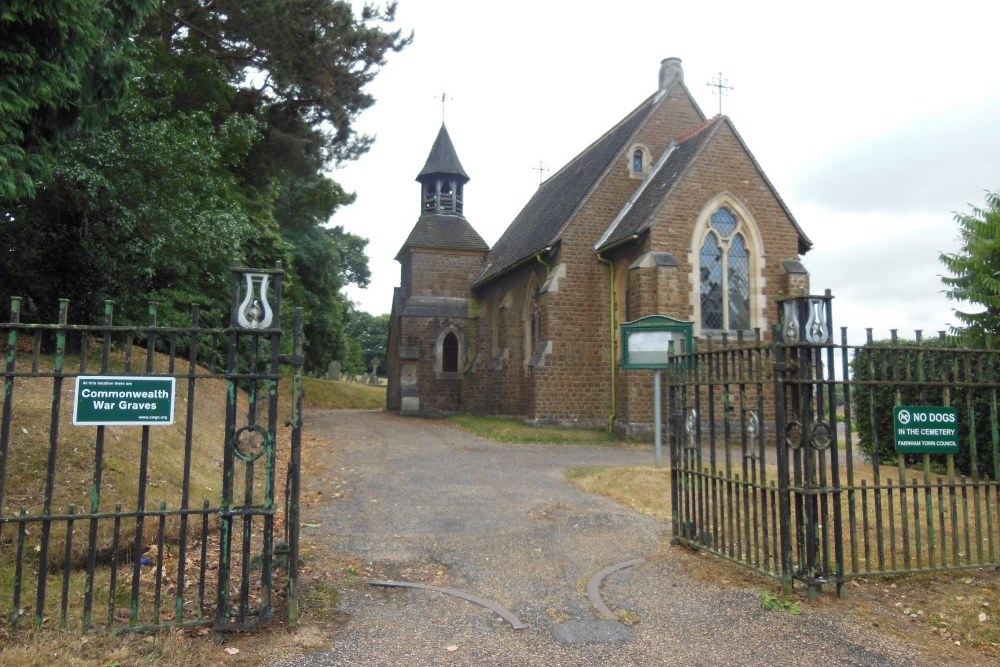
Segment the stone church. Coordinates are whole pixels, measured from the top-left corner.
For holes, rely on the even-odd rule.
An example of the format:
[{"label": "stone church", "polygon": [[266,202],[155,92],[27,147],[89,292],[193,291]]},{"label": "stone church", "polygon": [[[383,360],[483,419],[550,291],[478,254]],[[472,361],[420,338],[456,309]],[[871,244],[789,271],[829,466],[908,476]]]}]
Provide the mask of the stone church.
[{"label": "stone church", "polygon": [[799,259],[812,245],[727,116],[706,119],[685,85],[679,58],[662,60],[655,92],[543,183],[491,249],[463,215],[464,189],[469,180],[443,124],[418,178],[421,215],[395,258],[401,263],[401,284],[395,291],[390,318],[387,408],[410,414],[472,413],[513,416],[530,422],[612,428],[622,435],[646,428],[652,423],[651,371],[621,370],[620,324],[653,314],[692,322],[696,338],[760,330],[765,338],[778,313],[773,301],[780,294],[808,292],[809,276]]}]

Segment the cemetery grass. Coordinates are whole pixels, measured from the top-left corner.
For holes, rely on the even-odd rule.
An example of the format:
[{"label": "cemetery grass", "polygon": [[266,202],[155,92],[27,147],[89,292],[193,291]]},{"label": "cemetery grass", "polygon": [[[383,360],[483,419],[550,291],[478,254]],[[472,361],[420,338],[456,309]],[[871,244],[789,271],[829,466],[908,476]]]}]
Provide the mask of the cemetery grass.
[{"label": "cemetery grass", "polygon": [[479,436],[499,442],[521,444],[606,444],[614,441],[606,430],[541,426],[527,424],[515,419],[470,415],[454,415],[447,417],[448,421]]},{"label": "cemetery grass", "polygon": [[[386,387],[382,385],[370,385],[341,381],[336,381],[310,377],[303,377],[303,401],[305,409],[345,409],[380,410],[385,408],[386,396]],[[282,386],[290,392],[291,383],[290,378],[286,378]]]},{"label": "cemetery grass", "polygon": [[[825,589],[818,601],[798,600],[801,606],[833,607],[856,616],[864,622],[922,646],[926,650],[942,657],[946,664],[956,664],[963,654],[977,661],[983,657],[1000,658],[1000,572],[987,568],[963,571],[890,576],[870,576],[852,579],[845,584],[842,598],[838,600],[833,589]],[[569,480],[584,490],[609,497],[638,511],[670,521],[670,468],[638,467],[590,467],[571,470],[567,474]],[[767,577],[709,554],[678,546],[670,548],[671,556],[678,556],[692,574],[706,581],[727,585],[754,588],[780,594],[780,585]],[[855,463],[856,472],[862,466]]]},{"label": "cemetery grass", "polygon": [[[335,613],[337,590],[346,584],[345,567],[328,560],[321,564],[311,561],[312,547],[303,543],[300,577],[300,625],[293,633],[283,628],[284,608],[276,608],[273,629],[261,632],[216,634],[208,627],[165,630],[150,634],[109,631],[99,626],[83,634],[80,615],[87,550],[87,523],[79,520],[74,529],[69,619],[66,629],[60,629],[59,586],[50,584],[45,621],[41,629],[34,629],[34,588],[37,577],[30,569],[35,547],[27,544],[21,619],[17,629],[11,628],[14,569],[10,527],[2,533],[0,568],[0,663],[6,667],[98,665],[109,666],[168,664],[195,667],[225,664],[264,665],[283,657],[325,648],[331,631],[344,620]],[[22,378],[15,385],[11,448],[6,474],[4,510],[38,512],[42,506],[48,450],[53,385],[51,378]],[[224,380],[199,379],[194,421],[192,505],[204,498],[218,504],[226,387]],[[72,427],[72,381],[66,381],[62,391],[57,482],[53,510],[63,513],[71,502],[79,512],[88,511],[96,427]],[[164,498],[172,508],[179,505],[182,456],[187,389],[185,379],[177,382],[174,426],[154,428],[150,450],[150,479],[146,507],[156,507]],[[135,507],[139,472],[138,428],[106,427],[106,454],[101,507]],[[304,378],[305,407],[320,409],[379,409],[384,406],[385,387]],[[290,417],[292,378],[283,378],[279,400],[278,459],[288,455],[289,429],[282,427]],[[100,564],[95,574],[95,621],[107,616],[109,567]],[[61,571],[65,538],[65,522],[52,522],[51,566]],[[127,612],[129,587],[125,567],[119,570],[118,609]],[[168,522],[166,541],[168,546],[177,542],[176,521]],[[155,540],[156,520],[147,520],[144,541]],[[122,525],[123,554],[135,536]],[[166,360],[158,356],[154,365],[159,373],[165,368]],[[306,433],[304,463],[308,467],[310,441]],[[210,560],[218,557],[217,540],[209,548]],[[209,580],[207,597],[214,601],[215,585]],[[41,358],[41,367],[51,367],[52,359]],[[140,603],[147,608],[152,602],[144,598]],[[101,543],[111,537],[101,533]],[[77,360],[67,360],[70,369]]]}]

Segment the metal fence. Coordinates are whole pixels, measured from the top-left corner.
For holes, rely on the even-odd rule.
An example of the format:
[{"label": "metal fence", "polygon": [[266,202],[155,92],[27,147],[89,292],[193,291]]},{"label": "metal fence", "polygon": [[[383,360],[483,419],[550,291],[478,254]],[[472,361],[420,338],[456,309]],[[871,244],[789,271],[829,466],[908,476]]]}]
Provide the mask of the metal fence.
[{"label": "metal fence", "polygon": [[[780,304],[781,325],[770,340],[722,337],[672,361],[667,393],[671,442],[673,531],[676,541],[712,552],[784,581],[787,587],[800,580],[814,593],[827,583],[840,588],[852,576],[1000,566],[1000,440],[998,436],[997,389],[1000,384],[1000,349],[971,349],[942,334],[928,341],[918,331],[912,340],[874,340],[870,329],[862,343],[851,344],[845,328],[835,341],[830,296],[789,299]],[[953,409],[958,453],[896,453],[894,411],[902,405],[929,410]]]},{"label": "metal fence", "polygon": [[[103,626],[134,630],[211,625],[220,630],[249,628],[272,620],[280,592],[289,624],[297,622],[298,505],[301,434],[302,315],[296,311],[289,354],[282,354],[281,302],[282,270],[234,270],[230,326],[222,328],[202,327],[199,307],[192,307],[190,327],[159,326],[153,304],[146,325],[116,324],[112,302],[107,302],[101,325],[68,324],[69,303],[60,302],[58,323],[21,323],[20,299],[12,299],[10,322],[0,324],[6,344],[3,408],[0,418],[0,610],[0,625],[47,627]],[[150,415],[117,417],[119,409],[151,407],[153,394],[112,392],[117,383],[131,387],[138,380],[156,383],[165,379],[173,385],[173,424],[141,422]],[[287,451],[278,456],[279,383],[284,365],[292,368],[291,428]],[[80,391],[83,380],[108,389],[107,416],[77,424],[78,404],[99,394]],[[284,507],[275,502],[280,468],[286,473]]]}]

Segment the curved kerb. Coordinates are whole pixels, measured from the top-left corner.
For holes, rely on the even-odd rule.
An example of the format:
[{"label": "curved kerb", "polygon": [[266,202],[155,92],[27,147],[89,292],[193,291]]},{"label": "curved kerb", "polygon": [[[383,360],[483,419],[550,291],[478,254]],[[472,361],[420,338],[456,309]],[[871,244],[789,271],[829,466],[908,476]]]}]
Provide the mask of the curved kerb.
[{"label": "curved kerb", "polygon": [[506,609],[488,600],[454,589],[412,582],[384,581],[370,581],[369,585],[384,587],[402,587],[433,591],[460,598],[487,608],[495,613],[510,624],[514,630],[524,629],[528,626],[521,622],[519,618]]},{"label": "curved kerb", "polygon": [[616,617],[612,610],[606,606],[600,594],[600,588],[603,581],[607,576],[619,570],[638,565],[645,561],[642,559],[635,559],[607,567],[599,572],[588,582],[587,589],[588,596],[592,604],[599,613],[607,620],[616,620]]}]

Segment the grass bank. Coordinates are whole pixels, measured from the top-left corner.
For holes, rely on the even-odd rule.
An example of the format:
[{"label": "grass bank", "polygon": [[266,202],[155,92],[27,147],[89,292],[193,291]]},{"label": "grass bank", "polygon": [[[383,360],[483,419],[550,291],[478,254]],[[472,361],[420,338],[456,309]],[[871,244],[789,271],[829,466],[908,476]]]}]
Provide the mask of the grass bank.
[{"label": "grass bank", "polygon": [[[280,618],[275,631],[219,636],[207,628],[179,629],[147,635],[106,631],[101,627],[108,614],[110,544],[115,543],[120,563],[116,596],[116,618],[128,613],[132,548],[135,538],[134,520],[126,518],[115,542],[115,522],[102,518],[97,535],[98,557],[94,591],[95,629],[84,635],[80,629],[80,610],[84,596],[85,566],[89,552],[88,521],[76,521],[70,546],[69,613],[67,629],[60,630],[60,587],[66,550],[66,521],[51,523],[49,579],[45,621],[41,630],[33,629],[36,574],[40,541],[37,523],[25,530],[20,621],[16,633],[11,625],[18,529],[7,526],[0,534],[0,664],[9,667],[61,665],[143,665],[166,664],[199,667],[229,663],[259,665],[326,646],[329,633],[318,624],[336,624],[334,588],[326,581],[330,574],[308,562],[302,577],[300,628],[294,633],[280,632]],[[189,405],[186,379],[177,381],[174,424],[150,429],[146,507],[179,508],[183,483],[187,417],[191,414],[190,505],[200,507],[204,499],[217,506],[220,496],[227,384],[223,379],[205,378],[196,381],[196,395]],[[14,386],[10,444],[4,464],[3,507],[5,516],[24,511],[33,516],[43,510],[49,453],[53,433],[52,412],[54,384],[52,377],[18,378]],[[69,379],[62,387],[51,506],[54,513],[65,514],[70,506],[82,513],[91,509],[97,427],[75,427],[72,423],[73,382]],[[100,509],[105,512],[119,504],[127,511],[137,505],[142,428],[109,426],[104,429]],[[385,387],[304,378],[306,409],[383,409]],[[165,521],[164,588],[165,609],[173,607],[172,573],[176,570],[178,519],[173,517]],[[277,452],[280,459],[288,455],[291,377],[281,379]],[[209,538],[207,600],[214,601],[214,562],[218,556],[217,538]],[[156,545],[157,520],[147,519],[142,539],[144,545]],[[144,611],[150,609],[149,589],[143,584],[140,603]],[[167,372],[167,359],[157,354],[154,366],[156,372]],[[200,521],[191,521],[188,536],[196,544]],[[40,371],[51,370],[52,358],[40,358]],[[190,574],[198,553],[195,549],[188,552]],[[240,415],[247,411],[246,397],[240,394]],[[145,566],[141,578],[148,578],[153,568]],[[78,368],[78,360],[69,359],[66,367]],[[188,592],[196,589],[196,581],[188,581]]]},{"label": "grass bank", "polygon": [[[386,396],[386,387],[382,385],[370,385],[340,381],[325,380],[321,378],[303,377],[304,407],[308,409],[343,409],[380,410],[385,408]],[[290,391],[291,381],[285,381],[284,386]]]}]

